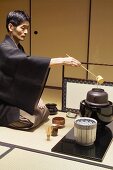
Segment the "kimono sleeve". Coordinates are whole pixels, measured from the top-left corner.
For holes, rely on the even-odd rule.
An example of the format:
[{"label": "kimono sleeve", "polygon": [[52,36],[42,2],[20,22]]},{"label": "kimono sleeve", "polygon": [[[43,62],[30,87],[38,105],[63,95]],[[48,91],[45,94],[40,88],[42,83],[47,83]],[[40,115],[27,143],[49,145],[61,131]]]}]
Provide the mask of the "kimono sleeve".
[{"label": "kimono sleeve", "polygon": [[1,100],[19,108],[31,114],[33,113],[35,105],[40,98],[44,88],[48,76],[49,70],[49,68],[50,58],[44,57],[27,57],[25,53],[22,52],[18,49],[11,49],[0,47],[0,100]]}]

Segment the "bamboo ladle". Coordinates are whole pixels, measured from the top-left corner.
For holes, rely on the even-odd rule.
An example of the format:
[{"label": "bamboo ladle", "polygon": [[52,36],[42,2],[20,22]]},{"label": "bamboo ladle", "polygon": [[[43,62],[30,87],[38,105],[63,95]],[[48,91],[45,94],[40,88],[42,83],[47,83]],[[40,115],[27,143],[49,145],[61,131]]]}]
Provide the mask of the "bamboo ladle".
[{"label": "bamboo ladle", "polygon": [[[88,72],[95,77],[98,84],[102,84],[104,81],[103,77],[99,75],[97,76],[87,69],[81,64],[81,67],[87,71]],[[70,55],[66,54],[66,56],[71,57]]]}]

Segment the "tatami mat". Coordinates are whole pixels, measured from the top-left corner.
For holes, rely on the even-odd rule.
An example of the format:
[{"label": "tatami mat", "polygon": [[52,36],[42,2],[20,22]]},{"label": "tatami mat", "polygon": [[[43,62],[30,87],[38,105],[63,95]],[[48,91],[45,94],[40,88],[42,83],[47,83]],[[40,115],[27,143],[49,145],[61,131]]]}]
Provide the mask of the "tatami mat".
[{"label": "tatami mat", "polygon": [[[16,130],[4,127],[0,127],[0,142],[4,144],[4,146],[0,146],[0,154],[4,154],[6,151],[7,153],[0,161],[0,167],[2,167],[2,170],[36,170],[56,170],[61,169],[63,170],[64,164],[66,164],[65,169],[67,168],[67,170],[72,169],[78,169],[74,167],[80,167],[79,170],[83,170],[83,164],[75,161],[70,161],[67,159],[62,159],[58,158],[58,154],[52,153],[54,156],[50,156],[51,150],[62,138],[64,136],[73,128],[74,124],[74,119],[68,118],[66,117],[66,113],[62,112],[59,111],[57,115],[50,115],[48,121],[41,125],[37,128],[33,130],[29,131],[26,131]],[[61,129],[58,130],[58,136],[55,137],[51,136],[50,141],[47,141],[47,136],[46,131],[47,127],[52,125],[52,118],[56,116],[63,116],[65,119],[65,127]],[[61,91],[59,90],[58,89],[56,94],[54,90],[49,90],[45,89],[43,94],[42,97],[45,103],[56,103],[59,110],[61,107]],[[108,155],[112,155],[113,145],[113,144],[109,147],[111,148],[102,163],[108,165],[113,166],[112,159],[113,158]],[[94,169],[95,170],[95,165],[94,167],[90,165],[84,163],[84,167],[88,170],[88,167],[93,170]],[[104,167],[101,167],[103,168],[97,166],[96,169],[104,169]],[[32,120],[33,118],[34,117],[28,115]],[[40,153],[42,153],[47,153],[44,155]],[[25,114],[25,111],[21,113]],[[12,151],[10,147],[10,145],[12,147]],[[45,155],[47,154],[49,154],[49,156]],[[57,157],[53,157],[56,155],[57,155]],[[86,161],[87,163],[90,161]],[[44,163],[44,167],[42,166]],[[9,150],[10,152],[7,151]]]},{"label": "tatami mat", "polygon": [[[58,136],[54,137],[51,136],[50,141],[47,141],[47,137],[46,134],[47,127],[52,125],[52,119],[55,115],[50,115],[48,121],[43,124],[39,127],[35,129],[30,131],[26,131],[16,130],[4,127],[0,127],[0,141],[12,144],[26,147],[35,149],[47,151],[51,151],[51,149],[66,133],[72,128],[74,124],[74,120],[72,119],[68,119],[68,121],[66,121],[65,126],[64,128],[58,130]],[[57,115],[58,116],[63,116],[66,120],[66,114],[62,112],[59,112]]]},{"label": "tatami mat", "polygon": [[0,146],[0,156],[1,158],[3,154],[6,154],[4,153],[10,149],[11,148],[4,146]]},{"label": "tatami mat", "polygon": [[56,103],[57,105],[57,107],[60,111],[62,107],[62,90],[52,89],[45,88],[42,95],[42,99],[43,99],[45,103]]},{"label": "tatami mat", "polygon": [[63,159],[56,157],[46,155],[38,153],[31,152],[19,149],[14,149],[14,150],[7,155],[6,155],[4,159],[0,160],[0,167],[2,167],[2,170],[64,170],[64,166],[65,168],[65,170],[72,170],[77,169],[81,170],[85,169],[90,170],[95,170],[95,169],[96,168],[96,170],[103,170],[106,168],[101,167],[94,167],[93,165],[90,165],[74,161],[70,161],[65,159]]},{"label": "tatami mat", "polygon": [[[0,141],[20,146],[37,149],[40,150],[51,151],[51,147],[55,145],[63,136],[64,135],[72,128],[73,124],[73,123],[70,119],[70,124],[66,124],[65,128],[59,130],[58,135],[55,139],[55,137],[51,137],[51,141],[49,142],[47,141],[46,132],[47,127],[51,125],[52,123],[52,119],[54,116],[55,115],[50,115],[48,120],[35,129],[34,130],[26,131],[16,130],[4,127],[0,127]],[[45,89],[42,95],[42,97],[45,103],[56,103],[58,106],[60,110],[61,107],[61,90],[47,89]],[[23,111],[20,112],[32,121],[34,120],[34,117],[28,114]],[[62,114],[63,117],[66,117],[66,115],[65,113],[61,113],[60,112],[56,115],[62,116],[60,115]],[[51,144],[52,141],[52,146]],[[1,153],[2,155],[2,150]],[[41,145],[41,149],[40,147]]]},{"label": "tatami mat", "polygon": [[[0,127],[0,141],[20,146],[36,149],[40,150],[51,151],[51,149],[66,133],[73,127],[74,123],[72,119],[71,119],[67,122],[66,123],[64,128],[60,129],[59,129],[57,137],[51,137],[51,140],[49,141],[47,141],[47,138],[46,133],[47,127],[52,125],[52,118],[57,115],[50,115],[47,121],[48,122],[45,122],[35,129],[34,130],[26,131],[16,130],[4,127]],[[45,89],[42,97],[45,103],[54,103],[54,102],[58,104],[59,108],[61,106],[60,99],[61,94],[61,90],[53,90]],[[57,116],[62,116],[65,118],[66,118],[66,114],[62,112],[58,112]],[[29,116],[31,115],[24,113],[26,112],[21,112],[24,116],[24,114],[28,115],[26,117],[30,118],[30,120],[33,120],[33,116]]]}]

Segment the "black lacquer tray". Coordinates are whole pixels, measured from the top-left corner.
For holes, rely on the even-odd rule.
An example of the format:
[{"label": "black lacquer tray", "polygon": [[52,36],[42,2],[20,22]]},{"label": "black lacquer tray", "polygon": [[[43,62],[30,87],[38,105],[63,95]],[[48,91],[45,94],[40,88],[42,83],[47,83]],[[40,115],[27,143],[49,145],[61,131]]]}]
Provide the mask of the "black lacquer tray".
[{"label": "black lacquer tray", "polygon": [[56,152],[59,153],[76,157],[81,157],[87,159],[93,160],[101,162],[103,159],[111,142],[113,134],[112,130],[113,128],[113,123],[112,126],[98,126],[97,131],[96,141],[95,141],[93,145],[89,146],[84,146],[77,144],[74,138],[74,128],[71,129],[56,145],[52,148],[52,152]]}]

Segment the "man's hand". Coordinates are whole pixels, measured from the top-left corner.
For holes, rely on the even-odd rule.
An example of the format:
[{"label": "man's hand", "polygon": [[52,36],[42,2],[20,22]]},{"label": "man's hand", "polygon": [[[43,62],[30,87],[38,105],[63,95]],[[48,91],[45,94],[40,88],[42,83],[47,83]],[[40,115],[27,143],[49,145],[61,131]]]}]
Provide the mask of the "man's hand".
[{"label": "man's hand", "polygon": [[59,65],[65,65],[76,66],[76,67],[81,65],[81,63],[76,59],[72,57],[66,57],[62,58],[52,58],[50,62],[50,66]]}]

